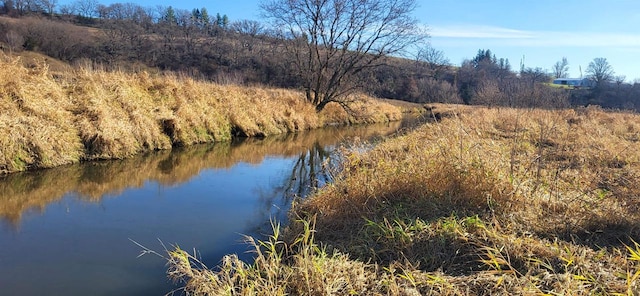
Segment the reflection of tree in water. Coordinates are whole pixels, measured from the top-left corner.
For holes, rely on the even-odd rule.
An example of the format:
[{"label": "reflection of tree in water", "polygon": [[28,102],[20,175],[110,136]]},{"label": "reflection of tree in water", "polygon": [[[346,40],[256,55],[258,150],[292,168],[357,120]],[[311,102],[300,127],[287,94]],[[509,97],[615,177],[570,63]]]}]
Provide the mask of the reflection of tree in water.
[{"label": "reflection of tree in water", "polygon": [[286,198],[297,197],[305,197],[314,190],[331,181],[331,176],[326,165],[329,164],[331,154],[330,150],[323,147],[316,141],[308,150],[300,155],[292,168],[290,176],[287,180],[284,193]]},{"label": "reflection of tree in water", "polygon": [[270,221],[274,220],[284,224],[288,219],[287,215],[293,200],[306,197],[317,189],[332,181],[332,173],[337,155],[333,145],[323,146],[322,143],[316,141],[294,159],[291,167],[279,182],[279,184],[272,184],[269,190],[264,190],[258,189],[256,192],[259,197],[263,206],[260,215],[262,221],[252,235],[258,236],[270,233],[271,229]]},{"label": "reflection of tree in water", "polygon": [[323,167],[331,157],[329,146],[356,137],[363,139],[369,139],[374,136],[387,135],[397,130],[400,123],[341,128],[328,128],[300,133],[269,137],[264,139],[243,139],[210,145],[197,145],[188,147],[176,148],[172,151],[151,152],[120,160],[81,163],[51,169],[0,176],[0,223],[7,221],[12,227],[17,227],[26,211],[44,212],[48,204],[61,200],[66,195],[73,194],[73,198],[89,202],[100,202],[105,195],[117,197],[127,188],[141,188],[151,181],[165,186],[180,186],[207,169],[228,169],[240,162],[259,164],[268,156],[279,156],[287,159],[294,158],[291,170],[283,174],[284,180],[280,180],[265,192],[256,193],[267,203],[265,207],[267,221],[274,205],[287,210],[293,197],[303,197],[330,180],[330,175]]},{"label": "reflection of tree in water", "polygon": [[[304,198],[319,188],[332,181],[331,172],[337,156],[333,145],[324,146],[320,141],[315,141],[297,156],[293,157],[292,166],[280,178],[265,186],[257,186],[254,191],[260,203],[254,217],[247,221],[248,233],[243,234],[262,240],[272,233],[271,220],[283,225],[287,223],[289,210],[294,200],[300,198]],[[252,261],[254,256],[249,245],[237,246],[234,251],[242,260]],[[203,259],[213,262],[218,262],[223,254],[204,254]]]},{"label": "reflection of tree in water", "polygon": [[[260,236],[271,231],[270,221],[274,220],[284,224],[288,219],[288,212],[292,203],[296,199],[306,198],[316,190],[333,181],[333,174],[340,166],[340,155],[335,148],[339,145],[356,145],[357,149],[362,149],[366,150],[374,146],[375,142],[394,132],[401,130],[410,130],[425,122],[429,118],[422,116],[414,116],[389,126],[386,130],[379,125],[373,130],[383,131],[379,133],[372,133],[370,129],[363,129],[358,132],[358,127],[345,134],[345,128],[333,130],[322,137],[317,137],[312,141],[306,141],[304,146],[308,147],[299,154],[295,159],[290,170],[285,174],[284,179],[279,180],[280,184],[273,184],[266,190],[259,188],[255,191],[262,204],[259,216],[262,222],[257,223],[254,235]],[[295,142],[298,135],[296,133],[290,140]],[[325,140],[332,137],[332,141]]]}]

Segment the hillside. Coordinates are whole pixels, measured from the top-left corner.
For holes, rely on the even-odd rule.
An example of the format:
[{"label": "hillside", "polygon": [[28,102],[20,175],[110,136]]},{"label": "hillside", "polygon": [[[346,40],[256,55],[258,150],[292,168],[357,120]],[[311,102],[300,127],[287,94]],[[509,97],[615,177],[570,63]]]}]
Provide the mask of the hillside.
[{"label": "hillside", "polygon": [[[267,26],[259,22],[243,20],[214,21],[194,12],[181,11],[179,16],[167,20],[168,7],[151,10],[132,4],[115,3],[104,7],[105,12],[97,17],[90,18],[67,14],[50,15],[39,13],[14,14],[15,18],[0,15],[0,47],[6,52],[36,51],[71,64],[98,64],[105,68],[132,71],[144,70],[149,72],[170,71],[198,79],[207,80],[222,84],[261,85],[283,88],[300,89],[302,82],[293,66],[292,57],[285,50],[287,42],[271,32]],[[480,49],[475,56],[462,62],[461,66],[452,66],[443,52],[427,46],[410,55],[399,57],[388,56],[381,61],[381,65],[359,73],[357,79],[360,90],[368,95],[420,103],[462,103],[472,105],[493,105],[513,107],[536,107],[551,108],[594,105],[610,108],[638,110],[640,104],[640,83],[606,83],[593,90],[560,89],[547,86],[552,77],[541,68],[512,69],[509,61],[498,57],[488,49]]]}]

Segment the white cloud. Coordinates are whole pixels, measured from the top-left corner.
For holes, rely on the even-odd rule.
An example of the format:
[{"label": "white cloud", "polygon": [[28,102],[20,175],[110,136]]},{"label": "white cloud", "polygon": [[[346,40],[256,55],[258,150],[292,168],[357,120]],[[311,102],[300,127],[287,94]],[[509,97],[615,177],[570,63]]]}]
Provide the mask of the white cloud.
[{"label": "white cloud", "polygon": [[485,38],[508,39],[517,39],[530,38],[534,37],[531,32],[499,27],[482,25],[454,25],[452,26],[431,26],[431,36],[435,37],[454,38]]},{"label": "white cloud", "polygon": [[479,42],[489,45],[504,46],[527,47],[618,47],[635,48],[640,47],[640,34],[628,33],[579,32],[561,31],[533,31],[519,30],[501,27],[480,25],[463,25],[441,26],[431,26],[431,36],[442,41],[446,41],[451,45],[464,46],[468,44],[475,44]]}]

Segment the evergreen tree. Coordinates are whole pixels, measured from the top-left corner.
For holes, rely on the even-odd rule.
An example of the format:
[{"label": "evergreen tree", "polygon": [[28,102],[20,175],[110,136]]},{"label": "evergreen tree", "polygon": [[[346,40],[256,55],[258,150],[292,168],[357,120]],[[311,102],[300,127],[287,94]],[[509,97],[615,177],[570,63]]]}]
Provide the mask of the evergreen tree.
[{"label": "evergreen tree", "polygon": [[472,61],[475,67],[478,67],[485,64],[496,64],[497,62],[495,57],[490,50],[490,49],[485,50],[483,49],[479,49],[477,54]]},{"label": "evergreen tree", "polygon": [[171,24],[177,24],[177,21],[174,9],[170,6],[166,9],[165,14],[163,17],[164,22]]},{"label": "evergreen tree", "polygon": [[216,26],[221,27],[223,26],[223,22],[222,17],[219,12],[218,14],[217,12],[216,17]]},{"label": "evergreen tree", "polygon": [[203,26],[206,28],[208,28],[210,24],[210,17],[206,8],[204,6],[200,11],[200,15],[202,22]]},{"label": "evergreen tree", "polygon": [[202,16],[200,10],[196,8],[195,7],[192,11],[192,17],[195,23],[200,23]]},{"label": "evergreen tree", "polygon": [[222,20],[222,26],[220,27],[227,28],[229,24],[229,20],[227,15],[225,15],[227,14],[223,15]]}]

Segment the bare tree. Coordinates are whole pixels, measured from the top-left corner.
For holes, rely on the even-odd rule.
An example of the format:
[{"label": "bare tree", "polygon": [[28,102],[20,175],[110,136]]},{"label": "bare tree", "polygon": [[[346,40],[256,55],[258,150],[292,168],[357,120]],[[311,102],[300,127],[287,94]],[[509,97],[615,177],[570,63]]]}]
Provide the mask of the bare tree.
[{"label": "bare tree", "polygon": [[42,7],[42,3],[39,2],[41,1],[35,0],[24,0],[25,5],[26,9],[26,13],[39,13],[44,12],[44,8]]},{"label": "bare tree", "polygon": [[609,82],[613,79],[614,71],[612,67],[608,62],[606,58],[599,57],[601,58],[596,58],[591,62],[589,64],[586,70],[586,73],[588,77],[595,81],[597,86],[601,86],[604,83]]},{"label": "bare tree", "polygon": [[71,4],[68,4],[60,6],[60,13],[63,15],[71,15],[75,13],[76,12],[76,8],[75,5]]},{"label": "bare tree", "polygon": [[27,0],[15,0],[13,1],[14,9],[19,13],[17,14],[23,15],[27,13],[29,9],[29,1]]},{"label": "bare tree", "polygon": [[263,32],[264,28],[262,24],[260,22],[251,20],[242,20],[240,21],[236,21],[231,23],[231,30],[241,34],[248,35],[252,37],[254,37]]},{"label": "bare tree", "polygon": [[71,24],[43,19],[31,18],[25,20],[22,24],[20,33],[24,39],[23,45],[26,50],[37,50],[51,57],[67,61],[71,61],[81,56],[86,45],[93,42],[93,37],[86,34],[84,30]]},{"label": "bare tree", "polygon": [[446,57],[443,51],[434,48],[430,46],[422,48],[418,51],[417,58],[418,62],[424,62],[427,64],[427,68],[431,71],[430,76],[436,80],[440,79],[440,77],[450,65],[450,61]]},{"label": "bare tree", "polygon": [[13,11],[14,7],[14,1],[12,0],[0,0],[0,13],[5,14],[9,14]]},{"label": "bare tree", "polygon": [[76,9],[74,9],[79,15],[83,17],[90,18],[97,16],[98,10],[98,6],[99,4],[97,0],[76,0],[76,1],[72,3],[72,6]]},{"label": "bare tree", "polygon": [[46,13],[51,17],[52,17],[55,11],[55,9],[58,4],[58,0],[40,0],[40,2]]},{"label": "bare tree", "polygon": [[166,11],[166,7],[165,7],[161,5],[157,5],[155,6],[150,6],[143,8],[146,10],[146,14],[151,17],[151,21],[156,24],[161,22],[163,16],[165,11]]},{"label": "bare tree", "polygon": [[286,47],[287,52],[292,58],[292,63],[297,70],[308,100],[316,106],[316,110],[320,111],[330,102],[337,102],[345,106],[345,98],[361,86],[355,77],[362,71],[380,66],[384,56],[401,55],[408,47],[424,40],[427,36],[419,27],[416,19],[411,15],[416,6],[416,0],[266,0],[260,5],[264,16],[273,21],[274,27],[279,28],[284,37],[288,39]]},{"label": "bare tree", "polygon": [[521,72],[521,79],[526,82],[531,86],[531,89],[533,89],[536,83],[541,83],[550,81],[549,74],[545,72],[546,71],[539,67],[535,67],[537,68],[528,68]]},{"label": "bare tree", "polygon": [[23,36],[16,32],[12,30],[11,30],[7,32],[6,32],[4,40],[8,46],[11,52],[12,51],[21,51],[24,40]]},{"label": "bare tree", "polygon": [[552,69],[554,77],[555,78],[566,78],[568,75],[569,68],[567,58],[563,57],[561,61],[557,61],[553,66]]}]

